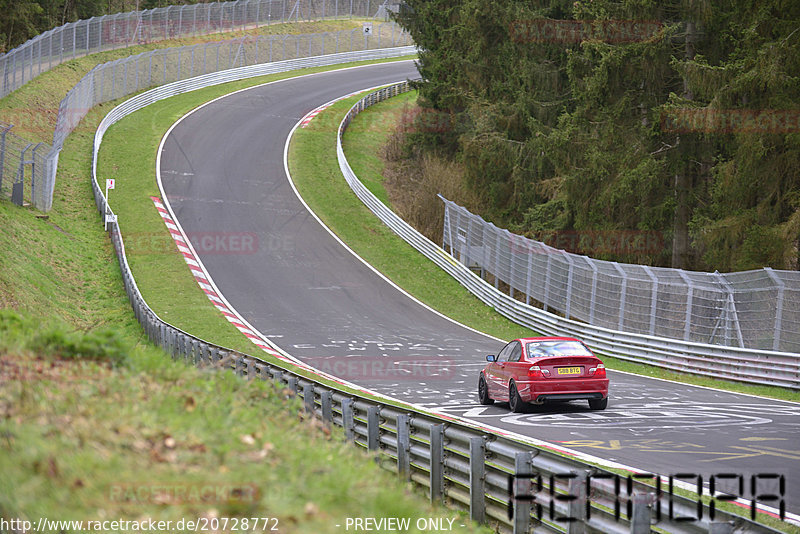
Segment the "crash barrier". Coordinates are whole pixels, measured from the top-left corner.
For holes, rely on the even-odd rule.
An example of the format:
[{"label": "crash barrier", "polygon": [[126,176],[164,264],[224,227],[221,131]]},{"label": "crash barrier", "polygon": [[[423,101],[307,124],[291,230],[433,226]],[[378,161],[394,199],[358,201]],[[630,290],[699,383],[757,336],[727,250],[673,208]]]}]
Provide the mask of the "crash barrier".
[{"label": "crash barrier", "polygon": [[99,104],[120,98],[147,88],[239,67],[254,66],[265,63],[276,64],[298,58],[372,50],[391,49],[413,44],[409,35],[393,22],[373,25],[367,35],[359,29],[310,34],[249,37],[224,41],[155,50],[98,65],[85,75],[67,94],[59,106],[52,147],[37,146],[36,157],[43,162],[36,166],[31,178],[33,206],[42,211],[49,211],[52,205],[59,155],[65,139],[78,125],[91,108]]},{"label": "crash barrier", "polygon": [[[479,272],[483,278],[493,277],[495,287],[506,287],[509,294],[527,303],[536,302],[539,307],[553,309],[561,315],[610,329],[695,342],[775,351],[800,352],[800,271],[776,270],[769,268],[731,273],[709,273],[599,260],[580,254],[575,254],[500,228],[441,196],[445,206],[443,247],[462,263]],[[657,232],[617,231],[583,232],[555,231],[550,234],[550,241],[569,247],[602,252],[664,248]]]},{"label": "crash barrier", "polygon": [[598,352],[626,360],[678,371],[751,383],[800,389],[800,355],[792,353],[721,346],[613,330],[562,317],[519,301],[500,291],[408,224],[386,206],[362,184],[349,165],[342,149],[342,138],[345,130],[354,116],[368,107],[387,98],[409,90],[409,82],[403,82],[367,95],[354,105],[341,122],[337,143],[337,155],[341,171],[353,191],[380,220],[411,245],[443,269],[482,301],[513,321],[546,335],[574,336],[583,340]]},{"label": "crash barrier", "polygon": [[386,50],[313,58],[242,68],[173,83],[143,93],[117,106],[103,119],[94,136],[92,186],[98,211],[109,216],[108,231],[120,265],[124,286],[136,316],[150,340],[175,358],[199,366],[215,366],[230,370],[247,379],[274,380],[302,399],[305,410],[329,424],[341,427],[347,440],[377,455],[385,467],[396,470],[401,477],[426,488],[432,503],[446,502],[468,510],[472,519],[496,525],[501,531],[516,533],[597,531],[612,534],[651,532],[651,524],[667,533],[779,532],[753,520],[718,510],[718,505],[700,504],[695,500],[664,489],[668,479],[649,474],[617,474],[508,437],[494,434],[466,421],[441,418],[411,406],[390,405],[372,397],[350,393],[281,366],[204,341],[163,321],[145,302],[128,265],[123,238],[96,176],[97,157],[104,133],[118,120],[156,101],[199,88],[267,73],[345,61],[363,60],[415,53],[411,46],[392,51]]},{"label": "crash barrier", "polygon": [[289,22],[349,17],[377,17],[385,19],[388,13],[387,2],[379,0],[352,0],[345,2],[334,0],[240,0],[229,2],[200,3],[192,5],[177,5],[90,18],[65,24],[38,35],[16,48],[0,56],[0,98],[19,88],[35,77],[66,61],[94,53],[164,40],[207,34],[248,30],[254,27]]}]

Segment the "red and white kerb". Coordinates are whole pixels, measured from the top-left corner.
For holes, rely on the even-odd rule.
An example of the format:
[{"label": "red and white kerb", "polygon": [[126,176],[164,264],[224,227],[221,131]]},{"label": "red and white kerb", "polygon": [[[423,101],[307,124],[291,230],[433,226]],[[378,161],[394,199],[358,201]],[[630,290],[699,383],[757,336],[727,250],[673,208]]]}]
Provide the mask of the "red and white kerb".
[{"label": "red and white kerb", "polygon": [[267,344],[238,318],[229,308],[225,301],[220,297],[212,285],[210,285],[207,277],[200,266],[199,262],[175,223],[159,197],[151,197],[157,209],[165,223],[178,249],[181,253],[196,281],[212,303],[224,316],[232,324],[256,345],[265,351],[278,358],[285,360],[284,356],[276,351]]}]

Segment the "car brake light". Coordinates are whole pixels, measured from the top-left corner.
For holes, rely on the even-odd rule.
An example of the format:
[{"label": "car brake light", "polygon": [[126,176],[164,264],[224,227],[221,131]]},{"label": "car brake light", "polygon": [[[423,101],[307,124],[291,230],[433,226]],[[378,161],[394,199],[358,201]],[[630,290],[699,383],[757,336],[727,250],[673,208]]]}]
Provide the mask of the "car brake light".
[{"label": "car brake light", "polygon": [[604,364],[600,364],[594,368],[590,368],[588,374],[597,378],[604,378],[606,375],[605,367]]},{"label": "car brake light", "polygon": [[538,365],[534,365],[529,368],[528,372],[528,376],[531,378],[540,378],[543,376],[542,371]]}]

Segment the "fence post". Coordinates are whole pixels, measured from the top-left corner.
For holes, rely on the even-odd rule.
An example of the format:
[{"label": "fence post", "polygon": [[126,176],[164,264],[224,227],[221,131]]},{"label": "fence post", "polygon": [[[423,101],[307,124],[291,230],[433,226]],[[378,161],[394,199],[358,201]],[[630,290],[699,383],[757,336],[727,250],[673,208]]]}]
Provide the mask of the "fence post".
[{"label": "fence post", "polygon": [[444,471],[443,473],[444,459],[444,424],[433,424],[430,429],[430,499],[431,503],[440,503],[443,497]]},{"label": "fence post", "polygon": [[586,471],[579,471],[574,478],[569,479],[568,488],[569,502],[568,506],[570,522],[568,523],[567,534],[585,534],[587,530],[585,521],[586,517]]},{"label": "fence post", "polygon": [[367,412],[367,446],[369,451],[375,451],[379,450],[379,444],[380,406],[369,406]]},{"label": "fence post", "polygon": [[630,526],[630,530],[631,534],[649,534],[651,531],[651,514],[650,505],[652,494],[640,493],[636,493],[632,496],[633,510]]},{"label": "fence post", "polygon": [[[782,326],[782,312],[784,300],[784,292],[785,284],[774,272],[772,268],[766,267],[765,270],[768,275],[778,288],[774,327],[773,350],[776,351],[780,351],[780,341]],[[0,160],[0,168],[2,167],[2,163]]]},{"label": "fence post", "polygon": [[652,288],[651,286],[651,301],[650,318],[649,335],[655,335],[656,318],[657,310],[658,281],[651,268],[646,265],[642,265],[643,269],[651,279]]},{"label": "fence post", "polygon": [[568,273],[565,298],[565,307],[564,311],[566,319],[570,319],[571,313],[571,305],[573,285],[574,267],[574,261],[569,253],[563,250],[559,250],[568,264]]},{"label": "fence post", "polygon": [[397,415],[397,451],[398,473],[402,479],[410,480],[410,416],[406,414]]},{"label": "fence post", "polygon": [[589,316],[589,324],[594,324],[594,320],[596,303],[596,296],[597,284],[598,270],[596,264],[594,260],[590,258],[586,258],[586,260],[593,272],[591,291],[590,305]]},{"label": "fence post", "polygon": [[693,302],[693,292],[694,286],[691,280],[683,269],[677,269],[678,273],[687,285],[686,310],[685,314],[684,335],[684,340],[689,342],[691,333],[691,322]]},{"label": "fence post", "polygon": [[353,398],[346,398],[342,400],[341,408],[342,412],[342,423],[345,433],[345,439],[351,442],[355,440],[355,424],[353,404]]},{"label": "fence post", "polygon": [[30,143],[20,152],[20,162],[18,168],[17,175],[12,186],[12,203],[13,203],[19,206],[23,206],[24,200],[23,201],[24,186],[25,164],[28,163],[25,158],[25,154],[34,144]]},{"label": "fence post", "polygon": [[13,127],[12,124],[4,125],[0,132],[0,190],[2,190],[2,185],[3,179],[5,158],[6,142],[6,135]]},{"label": "fence post", "polygon": [[552,256],[555,249],[544,244],[547,259],[546,264],[544,285],[543,308],[544,312],[548,310],[549,302],[549,296],[551,273]]},{"label": "fence post", "polygon": [[323,390],[320,395],[322,415],[323,422],[332,426],[333,422],[333,394],[331,390]]},{"label": "fence post", "polygon": [[533,499],[532,491],[533,487],[532,480],[533,473],[532,466],[533,453],[529,451],[515,453],[514,475],[509,491],[509,505],[513,513],[513,534],[529,534],[531,523],[531,515]]},{"label": "fence post", "polygon": [[484,437],[472,437],[470,441],[470,519],[480,523],[485,523],[485,442]]},{"label": "fence post", "polygon": [[734,530],[734,526],[732,522],[715,522],[710,522],[709,529],[709,534],[733,534]]},{"label": "fence post", "polygon": [[289,390],[294,394],[292,395],[296,395],[298,391],[298,381],[297,377],[293,376],[288,376],[287,379],[287,386]]},{"label": "fence post", "polygon": [[617,262],[612,262],[615,268],[620,275],[622,279],[620,294],[619,311],[619,315],[618,330],[622,331],[624,326],[625,308],[626,301],[627,279],[628,279],[627,274],[620,266]]},{"label": "fence post", "polygon": [[313,383],[308,383],[303,386],[303,392],[304,408],[306,412],[313,415],[315,410],[314,387]]}]

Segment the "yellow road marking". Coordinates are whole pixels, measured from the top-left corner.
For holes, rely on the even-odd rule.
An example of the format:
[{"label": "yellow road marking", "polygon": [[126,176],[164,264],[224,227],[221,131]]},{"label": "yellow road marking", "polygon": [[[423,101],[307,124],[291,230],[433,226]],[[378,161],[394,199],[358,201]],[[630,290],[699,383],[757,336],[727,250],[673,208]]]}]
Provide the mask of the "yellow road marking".
[{"label": "yellow road marking", "polygon": [[[773,456],[795,460],[800,460],[800,454],[794,451],[783,451],[780,449],[774,449],[779,452],[775,452],[772,450],[760,449],[748,447],[736,446],[731,446],[732,449],[737,449],[747,451],[747,453],[734,454],[725,458],[717,458],[714,460],[736,460],[745,458],[749,458],[761,456]],[[712,461],[710,460],[702,460],[705,461]]]}]

